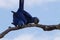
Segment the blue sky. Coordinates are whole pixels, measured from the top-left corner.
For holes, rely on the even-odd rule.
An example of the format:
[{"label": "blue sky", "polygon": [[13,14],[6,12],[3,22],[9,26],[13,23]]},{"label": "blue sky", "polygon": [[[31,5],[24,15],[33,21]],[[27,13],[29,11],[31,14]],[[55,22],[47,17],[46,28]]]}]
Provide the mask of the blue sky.
[{"label": "blue sky", "polygon": [[[25,10],[30,13],[33,17],[35,16],[39,18],[40,22],[38,23],[43,24],[50,25],[55,24],[59,24],[60,22],[60,14],[59,16],[60,12],[60,0],[25,0]],[[39,28],[33,27],[35,28],[26,28],[14,31],[9,32],[4,38],[0,39],[1,40],[60,40],[60,30],[55,30],[51,31],[47,32],[49,31],[44,31],[40,28]],[[7,29],[9,26],[14,26],[10,23],[12,23],[12,18],[13,20],[12,15],[11,11],[14,10],[12,11],[17,11],[18,7],[18,1],[20,0],[0,0],[0,33]]]}]

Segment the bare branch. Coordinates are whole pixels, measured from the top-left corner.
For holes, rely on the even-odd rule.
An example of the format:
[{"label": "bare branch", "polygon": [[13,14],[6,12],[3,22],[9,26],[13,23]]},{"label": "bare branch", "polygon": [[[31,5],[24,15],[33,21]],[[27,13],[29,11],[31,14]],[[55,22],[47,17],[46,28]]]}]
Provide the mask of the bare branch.
[{"label": "bare branch", "polygon": [[22,29],[28,27],[37,27],[41,28],[45,31],[51,31],[55,29],[59,29],[60,31],[60,24],[56,25],[48,25],[36,24],[30,24],[26,25],[23,25],[21,28],[20,26],[16,27],[10,27],[0,34],[0,38],[2,38],[8,33],[11,31]]}]

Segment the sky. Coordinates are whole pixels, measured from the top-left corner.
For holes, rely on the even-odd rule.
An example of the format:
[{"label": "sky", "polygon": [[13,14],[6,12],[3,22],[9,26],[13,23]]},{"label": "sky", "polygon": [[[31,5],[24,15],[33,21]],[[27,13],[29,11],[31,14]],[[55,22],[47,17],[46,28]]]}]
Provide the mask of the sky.
[{"label": "sky", "polygon": [[[25,10],[30,13],[33,17],[38,17],[40,21],[39,23],[42,24],[48,25],[52,25],[55,24],[53,25],[58,24],[60,23],[60,14],[59,16],[60,12],[60,0],[25,0],[24,10]],[[60,30],[46,31],[44,31],[40,28],[34,27],[30,27],[32,28],[26,28],[14,31],[9,32],[4,38],[0,39],[1,40],[60,40]],[[12,17],[13,13],[12,15],[11,11],[15,11],[15,13],[18,9],[19,4],[19,0],[0,0],[0,33],[7,29],[9,26],[14,26],[11,24],[13,19]]]}]

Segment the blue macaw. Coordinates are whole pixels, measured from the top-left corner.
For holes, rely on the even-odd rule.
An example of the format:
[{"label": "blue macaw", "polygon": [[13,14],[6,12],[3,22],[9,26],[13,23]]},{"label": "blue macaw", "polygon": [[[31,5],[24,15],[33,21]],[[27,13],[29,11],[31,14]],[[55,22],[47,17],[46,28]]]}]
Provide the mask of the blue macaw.
[{"label": "blue macaw", "polygon": [[25,24],[32,23],[34,22],[35,17],[32,17],[29,13],[24,10],[24,0],[20,0],[19,4],[19,8],[17,12],[12,11],[13,13],[13,23],[12,24],[16,25],[14,26],[20,25],[21,26]]}]

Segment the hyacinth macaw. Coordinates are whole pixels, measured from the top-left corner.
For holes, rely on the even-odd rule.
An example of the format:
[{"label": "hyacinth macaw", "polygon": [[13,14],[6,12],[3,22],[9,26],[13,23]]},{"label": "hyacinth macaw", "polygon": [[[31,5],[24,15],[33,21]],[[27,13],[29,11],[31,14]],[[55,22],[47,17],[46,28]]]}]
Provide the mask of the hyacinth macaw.
[{"label": "hyacinth macaw", "polygon": [[12,11],[13,15],[13,23],[12,24],[16,26],[19,25],[21,26],[29,23],[34,23],[35,18],[39,21],[36,17],[32,17],[29,13],[24,10],[24,0],[19,0],[19,7],[17,11],[17,12]]}]

